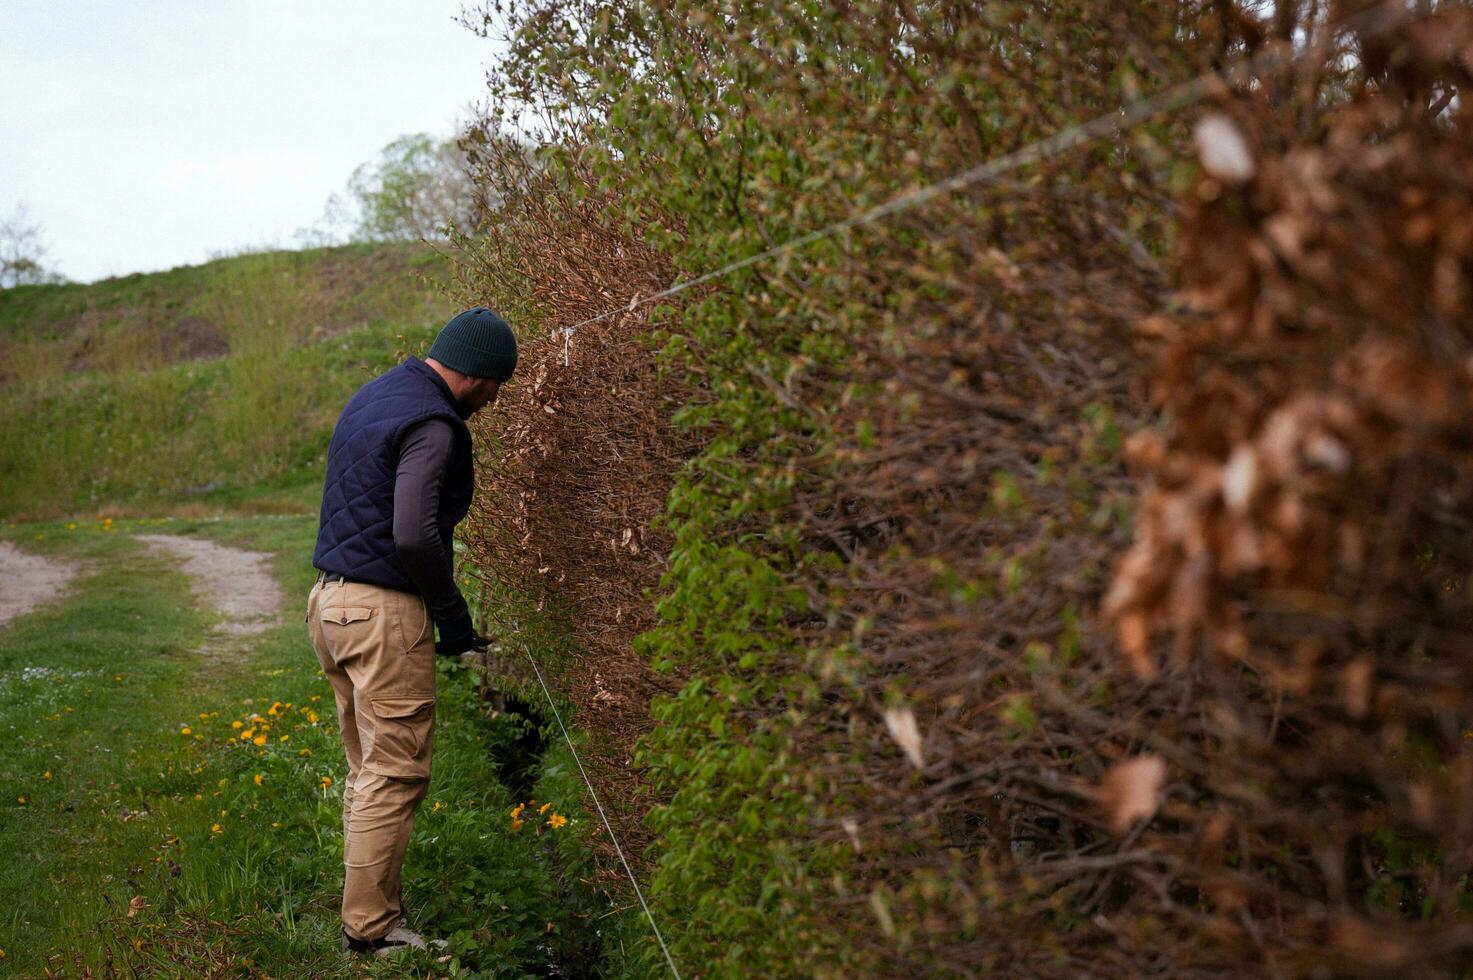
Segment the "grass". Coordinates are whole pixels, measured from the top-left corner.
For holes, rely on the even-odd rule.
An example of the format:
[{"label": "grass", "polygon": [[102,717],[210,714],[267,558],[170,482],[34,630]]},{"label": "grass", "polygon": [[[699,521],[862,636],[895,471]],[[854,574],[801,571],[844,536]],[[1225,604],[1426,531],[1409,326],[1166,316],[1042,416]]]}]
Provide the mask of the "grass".
[{"label": "grass", "polygon": [[[85,564],[68,598],[0,628],[0,720],[14,746],[0,764],[0,894],[13,897],[0,912],[0,975],[297,976],[645,976],[646,926],[596,887],[582,787],[569,751],[514,715],[487,711],[459,666],[441,664],[435,772],[406,862],[405,896],[419,926],[451,941],[452,961],[358,962],[336,952],[341,869],[340,792],[345,771],[328,686],[316,666],[300,616],[312,575],[309,562],[327,440],[340,407],[359,385],[428,342],[448,314],[434,281],[442,259],[415,246],[358,246],[254,255],[90,284],[0,290],[0,413],[20,423],[0,428],[0,538]],[[278,626],[247,643],[209,647],[210,612],[197,606],[176,569],[131,541],[129,531],[198,534],[270,553],[289,603]]]},{"label": "grass", "polygon": [[220,509],[267,497],[257,510],[298,510],[313,493],[333,421],[346,398],[367,379],[392,364],[400,350],[418,349],[448,317],[444,301],[434,283],[443,261],[426,249],[409,246],[355,246],[346,248],[248,255],[175,270],[84,285],[33,286],[0,291],[0,415],[25,422],[0,428],[0,517],[39,519],[123,504],[139,512],[178,512],[179,506]]},{"label": "grass", "polygon": [[87,284],[55,284],[18,287],[0,292],[0,341],[76,339],[80,354],[92,350],[93,330],[139,332],[140,326],[150,337],[172,332],[182,317],[208,315],[208,297],[220,295],[221,285],[236,276],[261,281],[301,275],[316,279],[333,305],[323,313],[330,322],[370,322],[399,307],[409,293],[425,292],[406,280],[406,274],[439,275],[444,260],[425,246],[411,243],[385,243],[245,254],[156,273],[138,273]]},{"label": "grass", "polygon": [[[346,960],[336,949],[341,878],[340,790],[345,771],[328,686],[317,669],[300,616],[312,576],[307,557],[316,523],[306,518],[236,518],[218,521],[139,520],[11,525],[0,537],[85,564],[69,598],[0,627],[0,725],[12,734],[12,748],[0,761],[0,893],[10,898],[0,916],[0,971],[21,975],[276,976],[443,975],[487,977],[624,975],[627,966],[614,939],[638,934],[629,917],[592,886],[593,868],[584,842],[591,827],[571,760],[559,748],[542,759],[526,794],[551,807],[515,829],[513,792],[500,778],[499,762],[527,740],[518,716],[492,717],[479,703],[472,681],[458,665],[441,664],[435,772],[406,863],[405,896],[415,927],[450,940],[454,959],[442,965],[427,955],[395,962]],[[191,533],[271,553],[288,602],[280,624],[245,644],[203,650],[211,613],[194,605],[180,573],[129,538],[142,524],[151,532]],[[554,830],[545,822],[552,812],[567,816],[567,825]]]}]

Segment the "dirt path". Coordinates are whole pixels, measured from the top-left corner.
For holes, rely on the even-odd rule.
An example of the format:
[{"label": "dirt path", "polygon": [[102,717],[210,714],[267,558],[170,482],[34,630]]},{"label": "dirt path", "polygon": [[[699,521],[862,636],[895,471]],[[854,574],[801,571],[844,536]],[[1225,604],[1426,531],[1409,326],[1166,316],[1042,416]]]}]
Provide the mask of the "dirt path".
[{"label": "dirt path", "polygon": [[61,598],[65,593],[66,586],[78,570],[74,563],[25,553],[9,542],[0,542],[0,626],[42,604]]},{"label": "dirt path", "polygon": [[259,633],[273,626],[281,603],[280,591],[268,568],[269,555],[225,546],[201,538],[154,534],[135,536],[137,540],[154,550],[182,562],[182,571],[191,578],[194,591],[224,617],[216,632],[234,636],[247,636]]}]

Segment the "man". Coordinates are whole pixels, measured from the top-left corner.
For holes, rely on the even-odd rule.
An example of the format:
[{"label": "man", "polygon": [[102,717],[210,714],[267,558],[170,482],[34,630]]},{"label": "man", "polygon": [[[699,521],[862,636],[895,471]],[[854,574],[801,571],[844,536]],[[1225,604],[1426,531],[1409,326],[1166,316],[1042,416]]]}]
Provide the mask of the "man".
[{"label": "man", "polygon": [[453,577],[453,530],[470,508],[474,485],[471,436],[464,420],[495,401],[501,384],[512,376],[518,358],[515,337],[505,321],[490,310],[475,307],[452,318],[438,335],[424,361],[412,357],[361,388],[342,411],[330,443],[319,530],[313,562],[320,574],[309,596],[308,625],[316,655],[333,688],[349,771],[343,793],[345,887],[342,906],[342,948],[381,956],[426,943],[403,923],[400,893],[401,868],[416,809],[428,788],[435,709],[435,656],[486,649]]}]

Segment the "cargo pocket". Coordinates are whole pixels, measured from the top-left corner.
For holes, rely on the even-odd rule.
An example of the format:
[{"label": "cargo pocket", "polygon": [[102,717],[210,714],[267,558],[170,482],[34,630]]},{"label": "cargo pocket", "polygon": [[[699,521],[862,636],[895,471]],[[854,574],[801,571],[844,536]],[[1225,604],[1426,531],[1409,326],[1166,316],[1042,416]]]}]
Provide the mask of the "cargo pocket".
[{"label": "cargo pocket", "polygon": [[380,775],[399,778],[429,778],[435,702],[433,698],[415,697],[385,697],[371,699],[375,721],[372,745],[364,761],[364,768]]}]

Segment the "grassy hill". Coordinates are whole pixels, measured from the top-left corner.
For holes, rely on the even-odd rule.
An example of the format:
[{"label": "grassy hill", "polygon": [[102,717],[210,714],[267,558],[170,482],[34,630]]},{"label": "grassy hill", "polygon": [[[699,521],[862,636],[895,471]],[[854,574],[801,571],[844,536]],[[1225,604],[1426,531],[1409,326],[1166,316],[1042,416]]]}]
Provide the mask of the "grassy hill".
[{"label": "grassy hill", "polygon": [[425,246],[395,244],[253,254],[89,284],[29,286],[0,291],[0,413],[8,422],[0,431],[0,516],[12,519],[53,517],[121,506],[140,513],[206,511],[223,507],[260,512],[309,510],[317,493],[322,453],[340,405],[356,386],[432,335],[445,318],[443,259]]},{"label": "grassy hill", "polygon": [[[381,245],[248,255],[85,285],[37,286],[0,291],[0,546],[79,568],[69,592],[0,627],[0,724],[24,733],[0,772],[0,846],[21,857],[0,873],[0,891],[22,896],[0,919],[0,975],[95,971],[169,975],[362,976],[363,965],[338,954],[341,789],[346,773],[326,685],[308,646],[299,610],[314,571],[308,564],[327,442],[340,407],[355,388],[431,338],[447,318],[446,260],[425,246]],[[624,951],[646,942],[644,927],[599,884],[576,765],[561,743],[547,744],[532,706],[487,712],[475,674],[443,657],[439,666],[435,777],[406,864],[404,896],[416,928],[450,941],[454,976],[645,976]],[[129,533],[167,521],[169,533],[229,543],[269,556],[284,597],[269,630],[229,647],[177,562],[162,560]],[[375,968],[379,977],[441,973],[428,954]],[[259,725],[259,742],[242,742],[237,728]],[[267,740],[260,705],[277,729]],[[516,818],[514,804],[541,808]]]}]

